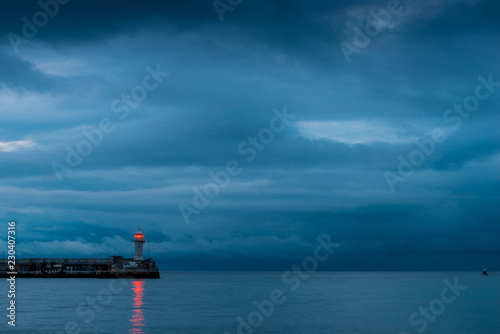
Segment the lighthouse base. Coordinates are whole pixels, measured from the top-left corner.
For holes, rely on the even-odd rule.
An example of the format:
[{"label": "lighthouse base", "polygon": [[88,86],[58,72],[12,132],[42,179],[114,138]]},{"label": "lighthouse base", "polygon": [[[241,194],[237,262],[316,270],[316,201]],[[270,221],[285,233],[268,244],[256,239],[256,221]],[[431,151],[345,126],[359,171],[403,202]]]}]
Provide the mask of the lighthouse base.
[{"label": "lighthouse base", "polygon": [[107,271],[105,272],[98,272],[96,276],[98,278],[102,279],[123,278],[144,279],[148,278],[149,279],[159,279],[160,275],[158,271],[156,272],[136,272],[132,271],[124,272],[115,272]]}]

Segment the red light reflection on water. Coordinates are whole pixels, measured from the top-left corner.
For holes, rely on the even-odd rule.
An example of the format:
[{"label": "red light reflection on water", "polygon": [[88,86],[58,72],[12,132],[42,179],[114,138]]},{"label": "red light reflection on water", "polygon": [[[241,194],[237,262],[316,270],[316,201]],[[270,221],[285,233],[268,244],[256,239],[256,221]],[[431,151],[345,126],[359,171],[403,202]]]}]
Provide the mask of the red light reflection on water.
[{"label": "red light reflection on water", "polygon": [[143,295],[144,297],[144,288],[145,280],[135,280],[130,283],[132,283],[133,300],[132,301],[132,314],[129,320],[131,323],[131,327],[128,333],[144,333],[145,319],[143,310],[144,308]]}]

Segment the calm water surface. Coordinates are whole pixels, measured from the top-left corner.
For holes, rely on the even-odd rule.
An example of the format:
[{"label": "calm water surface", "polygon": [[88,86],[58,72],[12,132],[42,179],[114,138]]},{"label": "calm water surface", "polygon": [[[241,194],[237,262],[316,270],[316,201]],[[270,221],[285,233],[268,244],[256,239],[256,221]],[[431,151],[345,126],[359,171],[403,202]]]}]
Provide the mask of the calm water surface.
[{"label": "calm water surface", "polygon": [[[282,278],[282,273],[176,272],[163,272],[160,280],[39,279],[17,279],[16,305],[17,309],[16,327],[7,326],[8,286],[4,279],[0,285],[3,316],[0,332],[11,333],[244,333],[381,333],[500,334],[500,272],[483,278],[479,273],[415,273],[331,272],[313,273],[309,277],[292,275]],[[455,286],[455,293],[447,285],[444,280]],[[413,313],[412,323],[408,320]]]}]

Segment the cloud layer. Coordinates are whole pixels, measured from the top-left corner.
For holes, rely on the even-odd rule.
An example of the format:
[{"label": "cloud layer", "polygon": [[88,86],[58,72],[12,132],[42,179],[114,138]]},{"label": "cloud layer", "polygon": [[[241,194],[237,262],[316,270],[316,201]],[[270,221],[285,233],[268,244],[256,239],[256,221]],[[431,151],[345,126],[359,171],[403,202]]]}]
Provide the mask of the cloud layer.
[{"label": "cloud layer", "polygon": [[[334,241],[343,245],[324,269],[363,270],[472,270],[495,267],[500,252],[498,203],[500,155],[498,130],[500,97],[499,41],[498,2],[485,0],[398,2],[359,0],[339,3],[296,1],[244,1],[223,14],[223,22],[210,1],[113,1],[59,2],[42,0],[49,10],[30,0],[2,4],[0,55],[0,153],[2,218],[17,220],[20,256],[105,256],[116,253],[130,256],[133,248],[131,237],[139,222],[150,244],[150,252],[165,269],[283,269],[309,255],[319,234],[331,234]],[[210,186],[233,160],[239,169],[224,186]],[[386,23],[376,19],[397,8]],[[275,118],[285,110],[294,118]],[[351,47],[348,61],[342,42]],[[475,100],[478,84],[483,98]],[[388,181],[387,172],[399,178]]]}]

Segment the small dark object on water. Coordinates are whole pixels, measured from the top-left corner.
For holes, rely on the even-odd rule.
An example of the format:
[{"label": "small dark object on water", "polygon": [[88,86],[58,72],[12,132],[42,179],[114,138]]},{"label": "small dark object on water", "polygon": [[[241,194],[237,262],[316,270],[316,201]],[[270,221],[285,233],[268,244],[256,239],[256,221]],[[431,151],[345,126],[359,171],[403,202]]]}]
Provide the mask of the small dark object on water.
[{"label": "small dark object on water", "polygon": [[487,276],[488,274],[485,268],[482,273],[482,276]]}]

